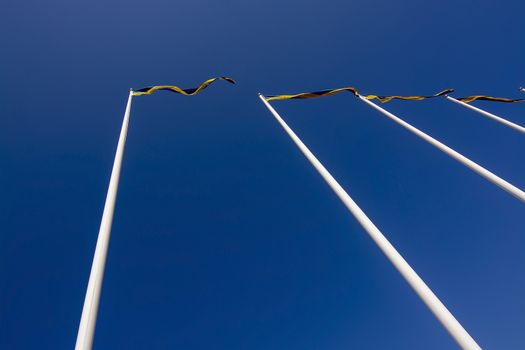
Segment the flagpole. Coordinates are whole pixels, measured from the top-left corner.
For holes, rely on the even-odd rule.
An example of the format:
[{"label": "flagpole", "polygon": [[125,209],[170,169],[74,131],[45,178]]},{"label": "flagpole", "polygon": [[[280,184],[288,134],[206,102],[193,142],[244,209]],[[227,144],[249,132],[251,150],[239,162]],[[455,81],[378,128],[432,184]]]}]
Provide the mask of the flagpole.
[{"label": "flagpole", "polygon": [[76,343],[75,350],[88,350],[92,349],[94,333],[95,329],[105,266],[106,259],[110,237],[121,168],[128,128],[132,95],[133,91],[130,90],[119,138],[111,175],[101,222],[94,256],[90,275],[80,322]]},{"label": "flagpole", "polygon": [[359,96],[360,99],[389,118],[437,148],[488,180],[506,191],[522,201],[525,202],[525,192],[489,171],[451,148],[440,142],[391,113],[381,107],[361,96]]},{"label": "flagpole", "polygon": [[520,132],[525,134],[525,127],[523,127],[493,114],[476,107],[459,100],[456,99],[450,96],[446,96],[447,99],[462,106],[477,112],[500,123],[510,127]]},{"label": "flagpole", "polygon": [[358,221],[372,239],[431,311],[455,340],[461,348],[470,350],[473,349],[481,349],[475,341],[455,318],[445,306],[430,289],[398,252],[381,232],[321,163],[286,123],[269,103],[263,95],[259,93],[259,97],[285,131],[301,151],[327,183],[351,213]]}]

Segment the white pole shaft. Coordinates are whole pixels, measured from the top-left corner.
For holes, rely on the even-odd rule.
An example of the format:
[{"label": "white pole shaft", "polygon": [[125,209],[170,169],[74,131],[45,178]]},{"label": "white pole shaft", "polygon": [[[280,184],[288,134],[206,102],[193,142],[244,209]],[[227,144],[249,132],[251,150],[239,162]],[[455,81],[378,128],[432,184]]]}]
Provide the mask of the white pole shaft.
[{"label": "white pole shaft", "polygon": [[124,116],[117,148],[114,161],[99,232],[85,299],[79,328],[76,343],[75,350],[88,350],[92,349],[94,333],[95,329],[106,260],[117,194],[118,186],[128,127],[132,97],[132,91],[130,91]]},{"label": "white pole shaft", "polygon": [[477,112],[500,123],[510,127],[520,132],[525,134],[525,127],[518,125],[500,117],[476,107],[456,99],[450,96],[446,96],[447,99],[462,106]]},{"label": "white pole shaft", "polygon": [[522,201],[525,202],[525,192],[489,171],[451,148],[440,142],[391,113],[380,107],[374,103],[359,95],[360,99],[389,118],[426,141],[437,148],[488,180],[506,191]]},{"label": "white pole shaft", "polygon": [[463,349],[481,349],[474,340],[424,282],[397,251],[381,232],[347,193],[307,147],[286,123],[268,102],[263,95],[258,95],[265,105],[289,136],[327,183],[376,244],[422,300],[450,334]]}]

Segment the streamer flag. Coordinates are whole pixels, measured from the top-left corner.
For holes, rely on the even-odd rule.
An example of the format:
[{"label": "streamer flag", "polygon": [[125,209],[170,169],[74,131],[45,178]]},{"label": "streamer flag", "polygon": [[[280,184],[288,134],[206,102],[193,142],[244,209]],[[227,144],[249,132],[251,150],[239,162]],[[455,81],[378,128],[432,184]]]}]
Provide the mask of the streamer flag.
[{"label": "streamer flag", "polygon": [[447,89],[432,95],[428,95],[402,96],[392,95],[394,96],[380,96],[372,95],[362,96],[369,100],[377,99],[378,100],[383,103],[388,102],[394,99],[414,101],[418,101],[422,100],[429,99],[445,95],[453,92],[455,90],[451,89]]},{"label": "streamer flag", "polygon": [[156,91],[161,90],[165,90],[176,93],[182,94],[188,96],[192,96],[198,93],[204,89],[217,80],[224,80],[232,84],[236,84],[234,80],[228,77],[216,77],[207,80],[200,85],[196,88],[182,89],[177,86],[163,85],[147,87],[136,90],[134,90],[132,95],[135,96],[147,95],[151,94]]},{"label": "streamer flag", "polygon": [[[360,96],[356,88],[351,87],[342,88],[329,90],[325,90],[314,92],[309,92],[287,95],[271,95],[266,97],[267,101],[277,100],[294,99],[300,99],[315,98],[333,95],[343,91],[347,91],[351,93],[356,97]],[[383,103],[388,102],[394,99],[402,100],[406,100],[417,101],[432,98],[438,97],[450,93],[454,91],[453,89],[447,89],[433,95],[423,96],[425,95],[407,96],[403,96],[395,95],[389,96],[367,95],[363,95],[361,96],[369,100],[372,100],[376,99]]]},{"label": "streamer flag", "polygon": [[351,92],[354,96],[358,96],[358,93],[356,89],[352,87],[347,87],[343,88],[324,90],[313,92],[307,92],[288,95],[271,95],[266,97],[267,101],[277,100],[294,99],[302,99],[315,98],[333,95],[345,91]]},{"label": "streamer flag", "polygon": [[457,100],[467,103],[477,100],[489,101],[496,102],[503,102],[507,103],[520,102],[525,102],[525,99],[513,99],[500,97],[496,97],[480,95],[473,95],[475,96],[471,96],[459,98]]}]

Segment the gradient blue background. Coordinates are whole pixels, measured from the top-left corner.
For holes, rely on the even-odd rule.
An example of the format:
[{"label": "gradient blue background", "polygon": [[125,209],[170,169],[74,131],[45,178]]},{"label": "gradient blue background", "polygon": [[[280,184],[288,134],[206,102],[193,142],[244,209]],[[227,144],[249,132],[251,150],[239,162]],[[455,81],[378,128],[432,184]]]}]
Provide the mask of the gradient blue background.
[{"label": "gradient blue background", "polygon": [[[291,142],[255,95],[259,92],[274,94],[353,86],[368,94],[427,94],[453,86],[457,96],[480,93],[514,97],[525,82],[524,1],[261,1],[25,1],[3,3],[0,18],[0,349],[71,349],[74,345],[113,158],[129,88],[163,83],[191,87],[212,76],[227,75],[239,81],[236,87],[220,81],[193,99],[164,92],[134,99],[95,340],[95,349],[331,349],[455,349],[456,345]],[[435,149],[348,94],[322,99],[273,103],[276,108],[481,345],[488,349],[523,349],[525,345],[525,252],[524,204]],[[385,107],[520,187],[525,188],[525,136],[442,99],[422,102],[390,102]],[[474,104],[525,125],[525,104]]]}]

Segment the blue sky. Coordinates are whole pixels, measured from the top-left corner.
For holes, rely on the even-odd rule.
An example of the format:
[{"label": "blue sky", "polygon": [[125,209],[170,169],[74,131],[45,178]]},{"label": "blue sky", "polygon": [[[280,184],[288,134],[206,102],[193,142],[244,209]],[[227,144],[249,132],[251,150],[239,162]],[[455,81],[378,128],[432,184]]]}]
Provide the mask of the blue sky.
[{"label": "blue sky", "polygon": [[[154,84],[174,84],[189,88],[212,76],[227,75],[239,81],[235,87],[221,81],[193,98],[163,92],[134,99],[94,346],[98,349],[455,349],[455,344],[291,142],[257,98],[257,92],[273,94],[352,86],[368,94],[429,94],[452,86],[456,96],[474,94],[519,96],[518,86],[524,85],[523,1],[369,2],[343,1],[215,1],[130,1],[96,2],[28,0],[3,4],[0,13],[1,62],[0,107],[0,349],[70,349],[74,345],[107,186],[128,90]],[[276,102],[272,104],[479,343],[486,349],[520,349],[525,345],[524,204],[436,150],[348,94],[323,99]],[[383,106],[518,186],[525,189],[524,136],[443,99],[421,102],[392,102]],[[525,105],[477,102],[479,106],[525,126]]]}]

